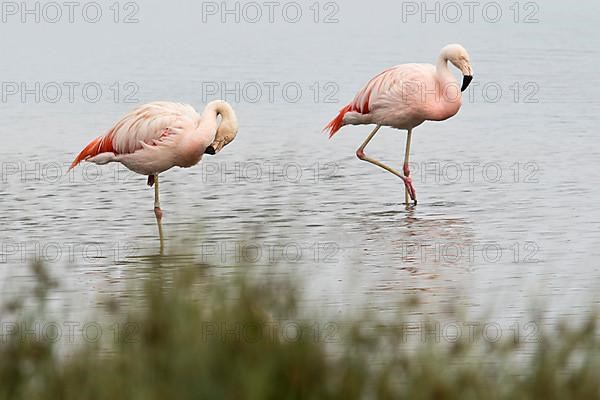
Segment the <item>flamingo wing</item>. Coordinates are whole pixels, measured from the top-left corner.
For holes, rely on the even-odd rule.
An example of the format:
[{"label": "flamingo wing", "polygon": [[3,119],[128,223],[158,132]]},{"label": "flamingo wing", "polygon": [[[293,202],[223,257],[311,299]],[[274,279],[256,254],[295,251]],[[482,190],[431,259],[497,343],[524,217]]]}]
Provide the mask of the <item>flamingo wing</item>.
[{"label": "flamingo wing", "polygon": [[362,88],[359,91],[351,103],[349,104],[351,112],[357,112],[363,114],[368,114],[371,110],[374,103],[382,96],[390,92],[399,82],[402,78],[403,73],[403,69],[399,67],[394,67],[384,71],[373,78]]},{"label": "flamingo wing", "polygon": [[325,130],[329,130],[330,138],[344,126],[344,116],[350,112],[354,112],[365,115],[369,114],[381,106],[393,104],[395,107],[402,108],[407,102],[408,98],[412,92],[417,92],[413,86],[409,91],[409,85],[419,85],[419,83],[425,81],[425,76],[433,67],[421,64],[404,64],[387,69],[373,78],[364,86],[359,91],[351,102],[340,110],[339,114],[326,126]]},{"label": "flamingo wing", "polygon": [[70,170],[83,161],[103,153],[126,154],[132,153],[146,146],[156,146],[164,143],[175,134],[188,129],[192,129],[198,126],[201,117],[191,105],[167,102],[154,102],[142,106],[127,114],[121,119],[105,134],[93,140],[82,150],[70,166]]}]

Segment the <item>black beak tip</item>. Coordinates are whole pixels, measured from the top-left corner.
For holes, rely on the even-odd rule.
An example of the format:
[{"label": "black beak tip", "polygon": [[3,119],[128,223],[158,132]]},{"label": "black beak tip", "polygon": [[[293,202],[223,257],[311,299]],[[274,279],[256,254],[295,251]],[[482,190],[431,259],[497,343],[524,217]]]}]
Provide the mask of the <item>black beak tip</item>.
[{"label": "black beak tip", "polygon": [[465,75],[463,78],[463,84],[461,90],[461,92],[464,92],[468,87],[473,79],[473,76],[469,75]]},{"label": "black beak tip", "polygon": [[211,145],[212,146],[208,146],[205,151],[205,154],[211,155],[215,155],[216,153],[216,152],[213,146]]}]

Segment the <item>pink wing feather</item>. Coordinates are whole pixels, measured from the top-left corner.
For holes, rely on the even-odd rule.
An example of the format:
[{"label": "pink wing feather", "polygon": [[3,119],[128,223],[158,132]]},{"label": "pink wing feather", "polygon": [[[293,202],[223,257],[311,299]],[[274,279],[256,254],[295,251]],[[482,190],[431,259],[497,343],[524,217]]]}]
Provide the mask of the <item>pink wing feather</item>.
[{"label": "pink wing feather", "polygon": [[357,112],[361,114],[368,114],[371,109],[371,103],[378,95],[389,79],[390,75],[397,67],[393,67],[384,71],[373,78],[358,92],[353,101],[341,109],[337,116],[323,129],[325,130],[329,130],[329,137],[332,137],[342,128],[344,116],[349,112]]},{"label": "pink wing feather", "polygon": [[201,117],[191,105],[167,102],[154,102],[142,106],[127,114],[120,120],[105,134],[93,140],[82,150],[70,166],[70,170],[83,161],[102,153],[127,154],[132,153],[143,148],[144,145],[157,145],[160,140],[180,127],[191,126],[198,126]]},{"label": "pink wing feather", "polygon": [[329,130],[330,138],[342,128],[344,124],[344,116],[351,111],[365,115],[371,113],[377,106],[386,102],[392,102],[398,107],[402,107],[402,103],[406,100],[406,96],[403,95],[404,83],[412,81],[421,81],[426,71],[424,65],[418,64],[405,64],[390,68],[382,72],[373,78],[358,92],[353,101],[340,110],[339,114],[326,126],[324,130]]}]

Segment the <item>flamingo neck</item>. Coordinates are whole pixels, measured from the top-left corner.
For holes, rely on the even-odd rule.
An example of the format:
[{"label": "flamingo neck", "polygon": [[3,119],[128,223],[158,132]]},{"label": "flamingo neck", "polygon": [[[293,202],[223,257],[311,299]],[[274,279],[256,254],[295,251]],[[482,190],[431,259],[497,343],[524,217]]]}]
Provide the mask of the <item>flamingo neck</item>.
[{"label": "flamingo neck", "polygon": [[196,158],[200,159],[206,149],[215,139],[218,127],[218,113],[215,109],[215,107],[209,104],[203,112],[196,128],[193,134],[189,135],[185,142],[184,148]]},{"label": "flamingo neck", "polygon": [[212,139],[220,142],[218,143],[212,143],[213,145],[217,145],[216,151],[218,151],[224,146],[234,139],[238,131],[239,127],[236,115],[231,106],[227,102],[221,101],[214,101],[207,105],[205,114],[207,114],[207,118],[211,121],[217,121],[217,116],[221,115],[221,120],[216,129],[215,137]]},{"label": "flamingo neck", "polygon": [[[216,134],[217,130],[227,127],[237,130],[238,124],[236,116],[232,108],[228,103],[218,100],[220,101],[213,101],[207,105],[202,115],[200,126],[204,129],[208,128]],[[221,120],[219,124],[217,116],[221,116]]]},{"label": "flamingo neck", "polygon": [[438,77],[441,81],[447,81],[447,78],[452,76],[452,74],[449,69],[448,66],[448,57],[444,54],[442,53],[438,59],[436,65],[436,70]]},{"label": "flamingo neck", "polygon": [[234,112],[231,106],[225,101],[218,100],[210,103],[206,106],[206,112],[213,112],[217,115],[221,115],[223,121],[227,121],[231,122],[235,121],[237,125],[236,117]]},{"label": "flamingo neck", "polygon": [[454,76],[448,67],[448,56],[443,52],[438,59],[436,65],[436,73],[438,82],[443,86],[450,84],[454,84],[458,85],[458,84]]}]

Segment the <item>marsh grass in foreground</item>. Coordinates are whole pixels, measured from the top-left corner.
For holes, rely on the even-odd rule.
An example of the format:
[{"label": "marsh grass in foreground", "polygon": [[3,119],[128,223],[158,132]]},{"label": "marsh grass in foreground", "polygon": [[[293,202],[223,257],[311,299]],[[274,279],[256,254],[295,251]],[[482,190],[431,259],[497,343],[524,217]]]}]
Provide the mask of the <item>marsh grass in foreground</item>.
[{"label": "marsh grass in foreground", "polygon": [[[350,321],[329,322],[336,330],[335,340],[326,340],[326,336],[310,334],[298,335],[279,329],[266,329],[292,320],[295,331],[314,332],[314,324],[299,316],[296,298],[297,288],[287,282],[259,282],[248,277],[210,278],[199,269],[181,265],[168,269],[157,266],[157,272],[144,281],[142,295],[133,287],[128,306],[111,304],[111,320],[130,330],[109,342],[72,344],[65,355],[57,343],[30,335],[4,335],[0,343],[0,399],[373,399],[600,399],[600,342],[596,334],[595,317],[578,328],[563,329],[550,335],[540,334],[538,342],[525,357],[519,345],[507,340],[494,344],[475,341],[406,343],[405,325],[399,319],[392,325],[366,316]],[[17,301],[8,308],[10,315],[20,315],[24,323],[43,318],[43,300],[54,283],[41,266],[35,266],[40,282],[33,294],[42,304],[27,313]],[[407,303],[407,310],[418,306]],[[2,320],[8,315],[5,307]]]}]

